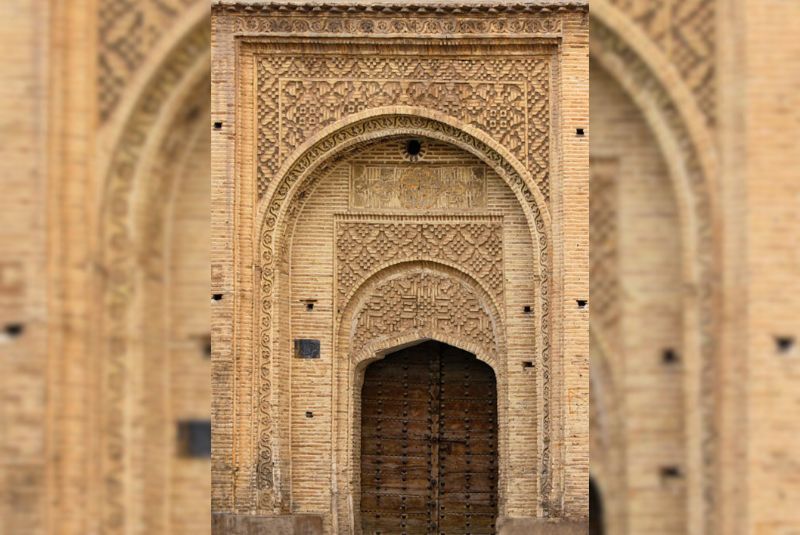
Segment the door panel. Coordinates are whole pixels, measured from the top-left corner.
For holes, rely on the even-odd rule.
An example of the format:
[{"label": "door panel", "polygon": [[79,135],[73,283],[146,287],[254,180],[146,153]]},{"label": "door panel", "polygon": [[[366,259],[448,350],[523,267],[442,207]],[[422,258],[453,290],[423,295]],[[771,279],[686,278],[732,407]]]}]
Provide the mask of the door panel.
[{"label": "door panel", "polygon": [[474,534],[493,533],[497,510],[497,442],[496,383],[492,369],[469,353],[431,340],[395,353],[367,367],[362,394],[361,520],[363,534]]}]

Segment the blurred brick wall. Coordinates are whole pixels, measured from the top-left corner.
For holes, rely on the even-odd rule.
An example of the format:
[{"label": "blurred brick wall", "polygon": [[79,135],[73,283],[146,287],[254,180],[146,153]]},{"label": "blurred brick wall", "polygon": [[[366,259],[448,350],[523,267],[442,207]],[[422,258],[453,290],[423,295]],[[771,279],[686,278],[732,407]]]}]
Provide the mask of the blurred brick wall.
[{"label": "blurred brick wall", "polygon": [[46,109],[43,105],[46,94],[46,26],[40,22],[48,13],[41,3],[25,2],[4,2],[0,7],[0,16],[6,22],[0,31],[5,51],[0,57],[0,71],[3,81],[0,91],[0,174],[3,178],[0,196],[0,329],[0,534],[40,533],[46,525],[47,483],[45,467],[47,462],[46,405],[47,330],[46,225],[46,161],[41,158],[46,146]]}]

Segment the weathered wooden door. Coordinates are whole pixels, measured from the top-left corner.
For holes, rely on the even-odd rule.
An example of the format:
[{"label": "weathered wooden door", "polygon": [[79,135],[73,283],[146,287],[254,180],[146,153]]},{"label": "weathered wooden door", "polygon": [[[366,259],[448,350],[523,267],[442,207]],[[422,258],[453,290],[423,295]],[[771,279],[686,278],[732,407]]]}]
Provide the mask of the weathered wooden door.
[{"label": "weathered wooden door", "polygon": [[362,395],[361,486],[361,524],[364,535],[427,534],[493,534],[497,510],[497,429],[496,382],[492,369],[470,353],[435,341],[430,341],[397,352],[369,366],[366,371]]}]

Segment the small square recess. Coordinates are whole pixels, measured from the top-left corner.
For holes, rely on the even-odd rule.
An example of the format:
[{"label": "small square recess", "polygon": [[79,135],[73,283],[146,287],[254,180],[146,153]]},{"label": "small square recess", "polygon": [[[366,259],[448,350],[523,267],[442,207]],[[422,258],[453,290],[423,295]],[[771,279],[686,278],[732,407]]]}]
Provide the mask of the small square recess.
[{"label": "small square recess", "polygon": [[183,457],[204,458],[208,458],[211,454],[211,424],[210,420],[186,420],[177,422],[178,428],[178,446],[179,452]]},{"label": "small square recess", "polygon": [[295,351],[295,355],[300,358],[313,359],[320,358],[320,340],[316,339],[294,339]]}]

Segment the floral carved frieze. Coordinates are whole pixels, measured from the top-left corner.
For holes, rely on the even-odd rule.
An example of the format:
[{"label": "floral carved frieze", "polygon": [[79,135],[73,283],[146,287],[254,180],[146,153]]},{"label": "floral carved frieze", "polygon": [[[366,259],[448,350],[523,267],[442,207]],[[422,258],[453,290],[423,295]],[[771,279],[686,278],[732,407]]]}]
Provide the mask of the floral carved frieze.
[{"label": "floral carved frieze", "polygon": [[376,166],[352,165],[350,169],[350,208],[358,210],[368,209],[382,211],[435,210],[463,210],[486,209],[486,185],[485,166],[441,166],[416,164],[404,166]]},{"label": "floral carved frieze", "polygon": [[496,358],[494,322],[475,290],[462,281],[442,274],[418,270],[403,274],[378,284],[357,313],[351,344],[353,348],[365,347],[377,341],[409,332],[424,333],[446,333],[451,337],[462,341],[463,345],[478,348],[484,357]]},{"label": "floral carved frieze", "polygon": [[451,265],[466,272],[482,285],[497,303],[503,302],[503,267],[502,218],[498,216],[450,217],[418,219],[411,217],[378,217],[338,216],[336,223],[336,270],[337,298],[340,306],[344,306],[358,287],[371,275],[382,267],[406,261],[429,260]]},{"label": "floral carved frieze", "polygon": [[234,16],[233,26],[235,33],[273,33],[284,32],[297,34],[308,33],[383,35],[442,35],[461,34],[472,35],[485,33],[545,36],[560,35],[562,30],[561,18],[552,16],[548,17],[495,17],[491,18],[477,17],[412,17],[405,14],[398,17],[377,18],[371,17],[335,16],[309,18],[248,16]]},{"label": "floral carved frieze", "polygon": [[257,53],[257,190],[262,197],[283,162],[298,147],[322,128],[343,118],[374,107],[401,105],[416,106],[441,112],[487,132],[529,168],[545,199],[549,193],[551,55],[546,47],[527,55],[492,56],[463,58],[432,54],[427,57],[382,56],[377,49],[373,54],[300,54]]}]

